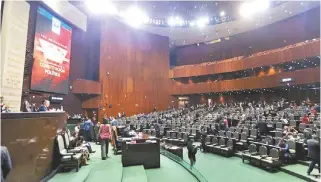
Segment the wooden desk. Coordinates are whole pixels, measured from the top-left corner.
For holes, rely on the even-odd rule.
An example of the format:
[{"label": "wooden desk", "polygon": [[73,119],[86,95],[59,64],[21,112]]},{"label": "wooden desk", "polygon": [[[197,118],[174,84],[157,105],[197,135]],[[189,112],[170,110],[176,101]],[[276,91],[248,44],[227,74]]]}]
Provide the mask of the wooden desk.
[{"label": "wooden desk", "polygon": [[55,161],[59,163],[60,159],[53,160],[55,154],[54,141],[58,129],[62,129],[66,124],[67,117],[64,112],[41,112],[37,113],[2,113],[1,116],[1,145],[6,146],[8,149],[12,162],[13,168],[10,172],[5,182],[22,182],[39,181],[51,172],[58,164],[52,162]]},{"label": "wooden desk", "polygon": [[159,168],[160,166],[160,144],[158,139],[152,141],[155,141],[155,143],[150,143],[146,142],[133,144],[129,143],[126,142],[122,143],[122,163],[124,167],[128,166],[139,165],[144,165],[145,170],[146,169],[153,168]]}]

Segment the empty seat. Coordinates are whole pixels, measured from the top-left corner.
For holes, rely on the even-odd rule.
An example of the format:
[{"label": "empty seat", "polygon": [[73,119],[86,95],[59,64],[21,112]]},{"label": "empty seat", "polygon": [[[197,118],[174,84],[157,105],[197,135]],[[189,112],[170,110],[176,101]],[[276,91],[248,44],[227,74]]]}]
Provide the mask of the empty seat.
[{"label": "empty seat", "polygon": [[219,153],[222,151],[220,149],[224,147],[226,147],[225,139],[221,138],[219,141],[219,145],[214,146],[213,151],[215,153]]},{"label": "empty seat", "polygon": [[252,129],[251,131],[250,138],[247,139],[249,140],[256,141],[257,137],[257,129]]},{"label": "empty seat", "polygon": [[239,139],[239,133],[237,132],[233,132],[232,135],[232,139],[235,139],[237,142]]},{"label": "empty seat", "polygon": [[221,153],[225,156],[227,157],[232,155],[234,150],[233,140],[232,142],[232,140],[228,140],[226,146],[227,147],[222,147],[221,149]]},{"label": "empty seat", "polygon": [[229,131],[226,132],[226,137],[230,139],[231,138],[232,138],[231,132]]},{"label": "empty seat", "polygon": [[245,160],[249,160],[249,161],[251,160],[251,156],[257,155],[258,154],[257,151],[257,146],[255,144],[251,144],[249,147],[249,151],[242,154],[242,162],[244,163]]},{"label": "empty seat", "polygon": [[265,167],[274,168],[278,168],[281,164],[279,158],[279,151],[277,149],[273,148],[270,151],[270,153],[268,157],[264,158],[261,159],[261,165]]},{"label": "empty seat", "polygon": [[283,126],[282,128],[283,125],[282,122],[277,122],[276,125],[276,130],[283,130]]}]

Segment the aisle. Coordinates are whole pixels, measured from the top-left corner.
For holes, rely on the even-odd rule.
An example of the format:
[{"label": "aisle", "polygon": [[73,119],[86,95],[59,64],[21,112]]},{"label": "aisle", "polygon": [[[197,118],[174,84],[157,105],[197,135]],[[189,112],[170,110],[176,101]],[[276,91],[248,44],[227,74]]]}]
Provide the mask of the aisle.
[{"label": "aisle", "polygon": [[149,169],[145,170],[148,180],[148,182],[197,182],[198,180],[183,167],[170,159],[162,155],[161,156],[160,158],[161,162],[161,167],[157,169]]},{"label": "aisle", "polygon": [[107,181],[120,182],[122,177],[122,172],[121,155],[114,155],[110,145],[109,149],[110,149],[109,153],[109,157],[105,160],[101,160],[100,149],[100,145],[97,145],[93,143],[91,143],[93,150],[96,150],[96,153],[92,154],[91,155],[91,159],[89,160],[89,164],[90,165],[81,167],[81,168],[78,173],[74,170],[73,170],[69,172],[61,173],[56,174],[49,182],[67,182],[65,181],[72,182],[105,182]]},{"label": "aisle", "polygon": [[[294,182],[302,182],[303,180],[287,174],[283,172],[270,173],[259,168],[251,166],[252,165],[242,163],[242,160],[238,157],[233,157],[227,158],[217,155],[209,153],[203,153],[198,151],[196,155],[196,163],[195,168],[210,182],[215,182],[219,181],[232,182],[234,181],[247,182],[281,182],[289,181]],[[187,154],[187,150],[185,146],[184,151],[184,160],[189,161]]]}]

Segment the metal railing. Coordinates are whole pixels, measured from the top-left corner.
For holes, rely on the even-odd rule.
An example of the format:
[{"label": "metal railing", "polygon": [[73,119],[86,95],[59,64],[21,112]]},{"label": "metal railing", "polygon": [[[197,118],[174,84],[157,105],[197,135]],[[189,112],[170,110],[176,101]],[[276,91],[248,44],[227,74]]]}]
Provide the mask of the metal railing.
[{"label": "metal railing", "polygon": [[208,182],[204,177],[198,170],[193,167],[191,168],[189,163],[176,155],[167,151],[164,149],[160,149],[160,153],[165,156],[181,165],[183,167],[188,171],[200,182]]}]

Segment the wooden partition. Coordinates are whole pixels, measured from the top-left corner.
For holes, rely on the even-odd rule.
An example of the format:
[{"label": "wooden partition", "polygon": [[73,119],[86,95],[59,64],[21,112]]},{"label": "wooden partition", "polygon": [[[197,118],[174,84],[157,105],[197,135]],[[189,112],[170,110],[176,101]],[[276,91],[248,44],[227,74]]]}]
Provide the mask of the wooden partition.
[{"label": "wooden partition", "polygon": [[207,93],[216,92],[233,91],[250,89],[265,88],[271,88],[281,86],[286,84],[280,82],[282,78],[291,78],[295,80],[295,81],[289,84],[293,85],[302,84],[306,84],[320,82],[320,68],[318,67],[316,68],[307,69],[291,72],[284,72],[277,74],[269,76],[256,77],[252,77],[239,79],[211,82],[195,83],[183,84],[176,81],[172,81],[172,95],[196,94],[197,93]]},{"label": "wooden partition", "polygon": [[169,75],[171,78],[188,77],[215,74],[221,73],[238,71],[253,68],[278,64],[291,61],[303,59],[309,57],[316,56],[320,56],[320,39],[309,43],[305,43],[301,46],[291,48],[276,52],[272,52],[266,55],[243,58],[242,60],[222,61],[218,61],[213,64],[201,64],[193,66],[188,66],[184,68],[175,67],[171,70]]},{"label": "wooden partition", "polygon": [[168,78],[169,64],[169,48],[168,50],[169,41],[168,37],[164,37],[152,34],[139,30],[131,28],[126,25],[112,19],[108,19],[102,23],[101,30],[100,58],[99,81],[102,87],[101,95],[82,102],[82,108],[100,108],[99,113],[99,118],[102,118],[104,114],[111,116],[115,116],[120,112],[124,111],[127,116],[139,113],[147,113],[153,111],[154,107],[158,110],[162,110],[167,109],[170,103],[170,79]]},{"label": "wooden partition", "polygon": [[43,113],[1,113],[1,145],[7,147],[11,157],[13,169],[10,172],[5,182],[32,182],[39,181],[46,175],[51,172],[51,171],[54,166],[53,160],[54,156],[54,141],[58,129],[62,129],[65,125],[67,118],[64,112],[47,112]]},{"label": "wooden partition", "polygon": [[92,94],[97,95],[101,94],[101,84],[98,82],[90,80],[78,79],[74,81],[72,85],[72,93],[77,94]]}]

